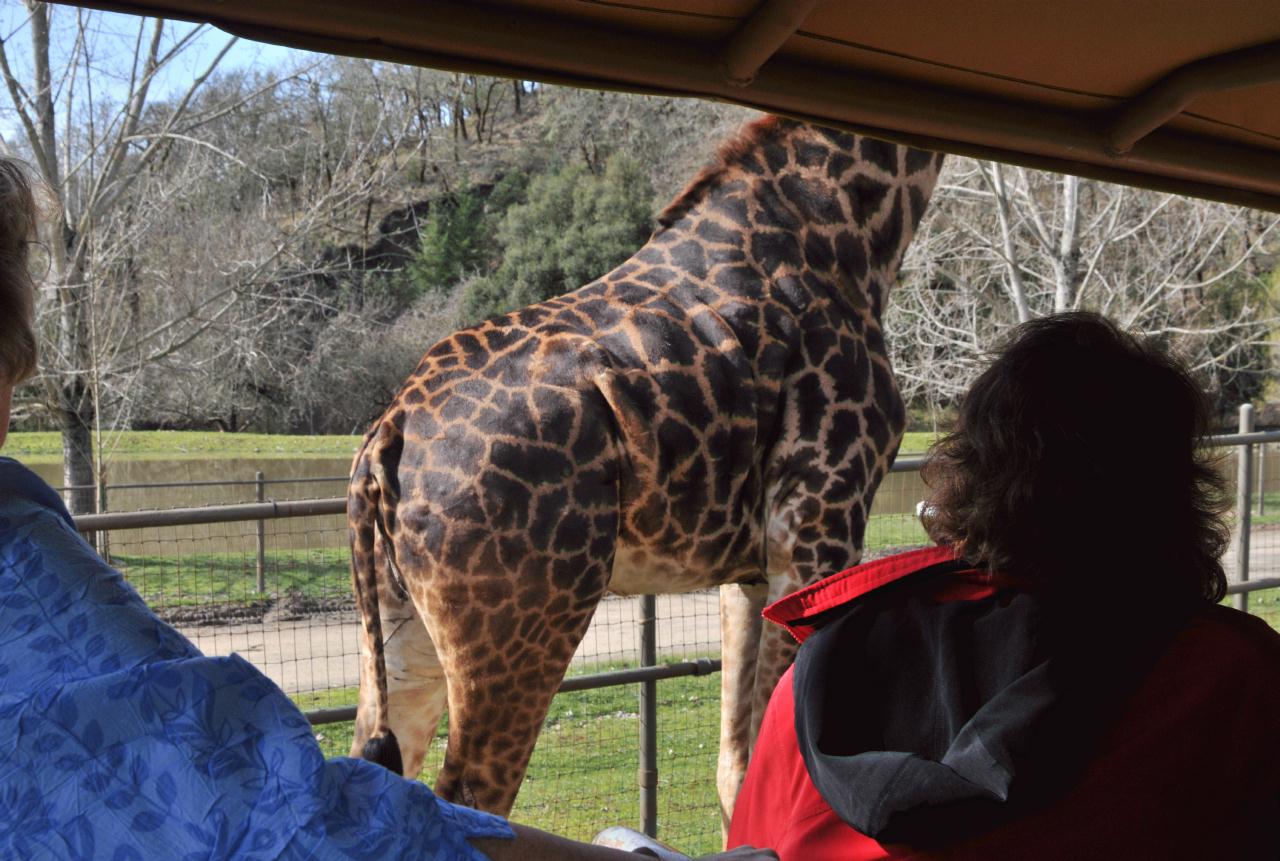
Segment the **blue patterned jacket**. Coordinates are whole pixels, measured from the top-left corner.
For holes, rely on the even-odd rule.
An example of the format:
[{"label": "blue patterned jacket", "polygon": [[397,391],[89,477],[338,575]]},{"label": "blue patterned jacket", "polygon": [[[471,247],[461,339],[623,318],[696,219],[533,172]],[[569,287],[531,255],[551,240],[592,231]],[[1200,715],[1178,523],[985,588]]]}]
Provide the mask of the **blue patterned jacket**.
[{"label": "blue patterned jacket", "polygon": [[105,861],[240,859],[484,859],[465,840],[471,836],[511,837],[504,820],[439,800],[425,786],[358,759],[324,760],[307,720],[279,688],[240,656],[209,658],[150,611],[132,587],[81,539],[56,492],[11,458],[0,458],[0,859],[101,859]]}]

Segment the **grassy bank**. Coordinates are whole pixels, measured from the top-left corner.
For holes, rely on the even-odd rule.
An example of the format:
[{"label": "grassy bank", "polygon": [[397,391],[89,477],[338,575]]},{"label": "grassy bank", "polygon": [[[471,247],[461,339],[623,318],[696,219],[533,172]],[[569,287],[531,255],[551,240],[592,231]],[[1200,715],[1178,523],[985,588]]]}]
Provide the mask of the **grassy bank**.
[{"label": "grassy bank", "polygon": [[[104,445],[109,457],[121,459],[176,459],[249,457],[258,458],[326,457],[350,457],[358,446],[360,436],[313,436],[183,431],[128,431],[108,434]],[[29,463],[61,463],[62,452],[60,435],[56,432],[21,432],[9,434],[3,453]]]},{"label": "grassy bank", "polygon": [[[265,458],[317,457],[350,457],[360,442],[360,436],[311,436],[185,431],[127,431],[109,434],[106,447],[110,457],[121,459],[169,459],[242,457]],[[33,464],[61,462],[62,451],[60,435],[56,432],[18,432],[9,434],[5,447],[5,454]],[[922,453],[933,440],[934,434],[927,432],[907,433],[901,449],[903,453]]]},{"label": "grassy bank", "polygon": [[930,431],[931,432],[909,432],[905,434],[904,439],[900,447],[900,453],[905,454],[918,454],[926,452],[938,435]]},{"label": "grassy bank", "polygon": [[[638,690],[635,684],[559,695],[554,699],[513,813],[513,820],[585,840],[605,826],[619,824],[638,827]],[[719,676],[668,679],[658,682],[659,837],[694,855],[719,849],[719,822],[715,783],[719,712]],[[345,756],[349,751],[354,725],[344,722],[315,728],[327,756]],[[355,702],[354,689],[294,697],[303,710]],[[443,754],[445,730],[443,725],[419,777],[431,784]],[[623,666],[613,664],[589,668],[592,673]]]}]

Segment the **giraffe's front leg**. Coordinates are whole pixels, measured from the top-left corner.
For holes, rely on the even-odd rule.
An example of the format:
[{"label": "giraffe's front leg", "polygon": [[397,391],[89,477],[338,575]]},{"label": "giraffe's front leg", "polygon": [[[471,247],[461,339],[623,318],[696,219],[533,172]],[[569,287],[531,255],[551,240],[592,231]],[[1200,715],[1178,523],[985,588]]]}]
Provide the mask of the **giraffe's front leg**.
[{"label": "giraffe's front leg", "polygon": [[810,567],[792,565],[757,586],[721,586],[722,668],[721,740],[717,779],[723,828],[726,834],[733,810],[769,699],[778,682],[795,657],[797,645],[790,635],[777,626],[764,624],[761,615],[763,608],[807,584],[812,578]]},{"label": "giraffe's front leg", "polygon": [[728,584],[720,587],[720,610],[722,645],[721,695],[721,729],[717,775],[717,786],[723,829],[726,835],[737,794],[744,777],[757,723],[753,725],[752,713],[756,683],[756,669],[762,625],[761,611],[765,605],[768,593],[767,583],[752,585]]},{"label": "giraffe's front leg", "polygon": [[[770,698],[782,676],[794,660],[799,645],[788,632],[774,624],[764,624],[758,640],[758,654],[756,660],[756,670],[750,702],[750,741],[753,748]],[[766,605],[773,603],[809,583],[807,572],[793,568],[784,576],[770,578]]]}]

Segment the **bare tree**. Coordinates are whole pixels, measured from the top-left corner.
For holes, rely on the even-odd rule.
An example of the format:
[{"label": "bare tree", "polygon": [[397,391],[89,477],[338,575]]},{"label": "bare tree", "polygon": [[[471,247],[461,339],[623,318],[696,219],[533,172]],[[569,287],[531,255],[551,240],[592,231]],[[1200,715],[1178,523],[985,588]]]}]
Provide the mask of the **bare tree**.
[{"label": "bare tree", "polygon": [[1248,351],[1265,351],[1277,317],[1259,278],[1277,260],[1277,218],[1230,206],[967,159],[953,159],[949,165],[910,253],[887,323],[896,352],[895,367],[908,400],[937,407],[966,390],[985,355],[1011,325],[1050,313],[1089,308],[1108,315],[1126,327],[1169,339],[1210,379],[1237,365]]},{"label": "bare tree", "polygon": [[[171,362],[153,366],[146,381],[151,414],[186,426],[214,421],[226,429],[303,430],[353,427],[344,417],[367,392],[324,391],[313,382],[325,375],[315,364],[332,362],[344,346],[354,367],[382,367],[385,359],[370,354],[395,350],[378,335],[412,300],[399,273],[417,246],[411,207],[395,207],[398,184],[426,144],[419,135],[419,112],[404,103],[402,91],[387,85],[379,64],[353,60],[332,63],[282,81],[271,94],[222,117],[208,132],[221,150],[244,166],[228,182],[206,183],[191,204],[200,211],[195,228],[177,218],[158,221],[147,244],[151,281],[163,284],[166,302],[186,302],[212,282],[231,290],[238,302],[217,326],[217,337],[204,337]],[[409,237],[390,243],[377,216],[389,209],[407,213]],[[245,90],[253,82],[223,82],[228,89]],[[397,383],[411,361],[402,359],[395,373]],[[183,163],[189,168],[200,156],[188,153]],[[207,154],[211,171],[219,157]]]},{"label": "bare tree", "polygon": [[[48,5],[27,0],[30,52],[17,57],[0,42],[0,67],[13,110],[22,131],[25,154],[32,159],[58,206],[60,217],[45,224],[43,240],[49,256],[49,276],[40,311],[53,335],[45,340],[43,376],[48,403],[62,432],[65,483],[83,488],[95,482],[92,432],[98,417],[98,385],[105,370],[97,347],[106,333],[92,311],[99,292],[110,279],[127,286],[132,277],[129,259],[132,239],[139,234],[149,214],[137,198],[138,187],[153,172],[176,141],[198,142],[191,132],[203,120],[192,111],[193,100],[236,40],[227,40],[178,96],[161,102],[152,96],[157,76],[193,45],[202,33],[200,27],[173,34],[163,21],[140,19],[132,43],[132,55],[121,64],[103,64],[98,48],[97,16],[78,8],[62,46],[65,57],[56,68],[51,54],[53,16]],[[176,349],[191,333],[177,334],[171,326],[145,333],[130,346],[134,355],[162,355]],[[71,493],[72,511],[92,510],[92,490]],[[223,296],[210,295],[195,313],[216,319]],[[105,81],[120,81],[120,91],[106,92]],[[29,62],[26,69],[15,67],[14,58]]]},{"label": "bare tree", "polygon": [[659,198],[668,199],[676,194],[707,158],[707,141],[721,139],[758,113],[743,107],[692,99],[633,95],[559,87],[547,87],[542,97],[541,136],[554,150],[586,165],[594,173],[600,173],[611,154],[622,150],[646,168]]},{"label": "bare tree", "polygon": [[[54,33],[52,7],[27,0],[30,52],[13,51],[0,42],[0,67],[22,138],[20,145],[56,199],[60,216],[45,227],[50,272],[39,310],[46,333],[42,374],[44,404],[63,434],[65,483],[85,489],[71,493],[72,511],[92,511],[105,430],[131,424],[141,403],[147,412],[177,404],[170,391],[205,392],[205,416],[226,412],[233,427],[245,388],[288,412],[288,379],[301,368],[321,329],[342,313],[360,315],[364,276],[383,265],[367,258],[375,203],[382,201],[418,145],[411,131],[415,117],[380,80],[379,64],[349,60],[306,66],[276,76],[214,75],[235,40],[222,41],[178,91],[161,94],[155,81],[203,38],[204,30],[138,18],[128,57],[121,60],[119,35],[102,33],[103,17],[80,9],[59,13],[60,30]],[[195,411],[190,399],[180,409]]]}]

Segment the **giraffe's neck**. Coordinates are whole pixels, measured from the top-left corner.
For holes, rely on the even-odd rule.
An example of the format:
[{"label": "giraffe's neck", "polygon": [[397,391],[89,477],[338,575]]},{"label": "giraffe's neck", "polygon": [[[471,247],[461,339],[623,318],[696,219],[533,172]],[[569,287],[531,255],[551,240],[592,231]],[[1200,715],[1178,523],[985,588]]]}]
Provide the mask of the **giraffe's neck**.
[{"label": "giraffe's neck", "polygon": [[941,155],[789,121],[775,121],[753,146],[730,157],[723,168],[658,238],[676,253],[687,242],[707,258],[707,263],[741,261],[715,286],[750,299],[772,293],[792,305],[837,297],[861,313],[878,321],[902,260],[933,189],[942,160]]}]

